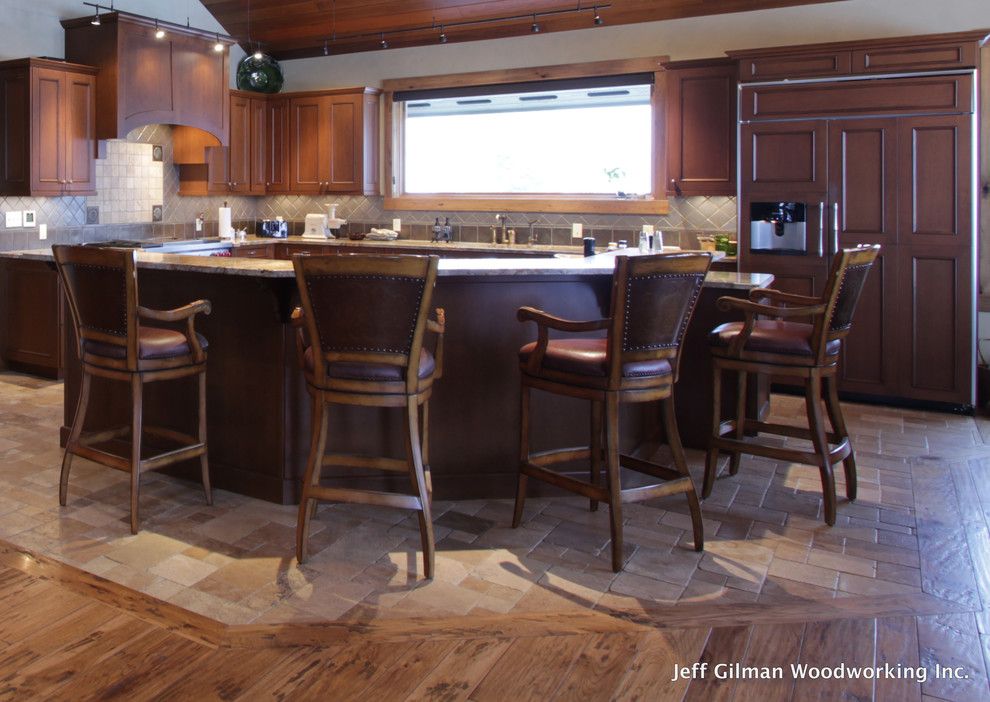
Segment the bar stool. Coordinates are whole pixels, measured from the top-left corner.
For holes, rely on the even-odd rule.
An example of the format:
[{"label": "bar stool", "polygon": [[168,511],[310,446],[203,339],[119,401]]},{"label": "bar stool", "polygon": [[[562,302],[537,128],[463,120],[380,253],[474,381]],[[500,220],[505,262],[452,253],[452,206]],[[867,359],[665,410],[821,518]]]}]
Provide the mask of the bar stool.
[{"label": "bar stool", "polygon": [[[294,314],[297,331],[297,347],[313,406],[310,452],[302,488],[297,525],[297,559],[301,564],[306,557],[309,526],[318,501],[340,501],[411,509],[418,512],[426,578],[432,578],[435,558],[430,503],[432,488],[428,464],[428,405],[434,381],[442,375],[444,312],[437,308],[437,321],[427,319],[437,273],[438,257],[419,256],[326,255],[293,257],[301,304]],[[332,404],[403,408],[405,416],[404,436],[406,451],[405,460],[326,452],[328,425],[328,406]],[[322,470],[325,466],[361,468],[407,473],[411,483],[411,494],[320,486]],[[426,330],[438,335],[433,355],[423,345]]]},{"label": "bar stool", "polygon": [[[724,296],[716,303],[725,311],[736,309],[744,313],[744,321],[720,325],[711,332],[710,341],[714,360],[713,395],[713,432],[706,463],[702,497],[709,497],[714,484],[720,450],[731,453],[729,474],[736,475],[742,453],[817,466],[821,474],[825,520],[830,527],[836,522],[836,496],[832,465],[841,461],[845,470],[847,498],[851,501],[856,498],[857,484],[855,457],[839,402],[836,381],[842,339],[848,335],[857,303],[869,271],[879,252],[880,245],[865,245],[843,251],[835,258],[821,298],[802,296],[769,289],[753,290],[749,301]],[[787,376],[803,379],[808,428],[776,424],[749,419],[745,415],[745,391],[748,373]],[[735,418],[724,422],[720,419],[722,371],[736,371],[739,399]],[[753,434],[764,433],[810,440],[815,448],[812,452],[763,443]],[[823,381],[825,386],[824,400],[833,431],[826,432],[821,406]],[[771,304],[757,304],[762,298]],[[804,318],[812,322],[789,321]],[[757,319],[758,315],[773,319]]]},{"label": "bar stool", "polygon": [[[618,572],[623,566],[622,504],[682,493],[686,494],[692,521],[695,551],[703,550],[703,531],[699,502],[687,466],[676,422],[672,392],[678,373],[680,345],[696,305],[712,257],[707,254],[674,254],[617,257],[612,289],[610,318],[588,321],[568,321],[525,306],[517,314],[519,320],[537,323],[538,340],[520,348],[521,390],[520,458],[513,527],[520,526],[529,476],[590,498],[593,511],[599,501],[609,504],[613,571]],[[591,402],[591,446],[530,453],[530,392],[532,388]],[[621,403],[659,402],[662,422],[673,457],[673,467],[663,466],[619,452],[619,407]],[[591,468],[590,482],[585,482],[548,468],[563,462],[589,459]],[[620,482],[620,465],[664,482],[648,486],[623,489]],[[573,333],[606,332],[605,338],[549,340],[549,330]],[[606,487],[600,486],[601,454],[605,453]]]},{"label": "bar stool", "polygon": [[[212,504],[206,437],[206,379],[207,341],[195,331],[194,323],[196,314],[210,315],[211,305],[207,300],[199,300],[173,310],[154,310],[139,306],[134,250],[72,246],[53,246],[53,253],[71,312],[82,369],[81,388],[70,434],[66,443],[60,478],[59,503],[66,506],[69,473],[74,455],[130,473],[130,525],[132,535],[138,532],[140,475],[144,472],[161,469],[185,460],[200,458],[201,476],[207,504]],[[144,425],[142,404],[144,384],[198,375],[198,431],[195,437],[169,429]],[[131,422],[128,426],[82,434],[90,398],[91,380],[94,376],[128,383],[131,391]],[[145,435],[180,444],[177,448],[146,458],[142,457]],[[96,446],[130,436],[130,455],[126,457],[103,450]],[[164,328],[161,324],[182,325],[182,331]]]}]

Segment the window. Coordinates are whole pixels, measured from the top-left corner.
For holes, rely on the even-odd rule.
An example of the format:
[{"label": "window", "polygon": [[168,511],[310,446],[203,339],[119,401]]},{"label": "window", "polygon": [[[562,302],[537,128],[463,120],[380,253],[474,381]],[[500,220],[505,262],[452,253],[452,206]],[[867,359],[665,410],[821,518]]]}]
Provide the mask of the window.
[{"label": "window", "polygon": [[405,104],[404,144],[405,186],[406,193],[544,193],[615,195],[619,192],[644,194],[651,192],[652,112],[650,102],[651,85],[640,84],[618,87],[556,90],[410,101]]},{"label": "window", "polygon": [[397,209],[474,209],[664,213],[667,203],[657,199],[657,122],[653,62],[639,60],[618,65],[592,64],[589,77],[578,77],[581,67],[560,67],[566,77],[555,78],[554,67],[419,79],[389,81],[385,82],[393,137],[392,153],[385,155],[393,186],[385,206]]}]

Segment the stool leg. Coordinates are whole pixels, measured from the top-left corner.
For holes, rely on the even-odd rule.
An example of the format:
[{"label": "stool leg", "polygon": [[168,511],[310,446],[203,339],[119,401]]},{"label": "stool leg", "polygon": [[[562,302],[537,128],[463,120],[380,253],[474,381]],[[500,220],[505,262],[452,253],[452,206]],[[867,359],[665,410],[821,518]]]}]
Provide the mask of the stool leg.
[{"label": "stool leg", "polygon": [[711,494],[716,476],[719,453],[718,449],[713,442],[720,437],[721,417],[721,390],[722,370],[716,359],[713,363],[713,376],[712,389],[713,399],[711,444],[706,455],[706,462],[702,493],[702,498],[708,498]]},{"label": "stool leg", "polygon": [[[826,407],[831,424],[839,442],[849,441],[849,436],[842,412],[837,390],[837,384],[835,375],[825,376],[826,392],[825,397]],[[850,453],[843,462],[846,482],[846,497],[851,501],[855,500],[857,496],[857,470],[854,453],[850,441]]]},{"label": "stool leg", "polygon": [[310,522],[314,514],[317,501],[309,496],[310,488],[319,485],[322,466],[322,458],[325,451],[327,428],[327,409],[323,396],[319,393],[313,393],[313,412],[311,424],[311,440],[306,472],[302,485],[297,522],[296,547],[297,562],[301,564],[305,560],[307,553],[307,540]]},{"label": "stool leg", "polygon": [[611,546],[613,572],[621,571],[623,563],[623,546],[619,446],[619,406],[617,394],[609,391],[606,395],[605,410],[605,425],[606,471],[609,494]]},{"label": "stool leg", "polygon": [[[601,463],[602,413],[602,402],[592,400],[591,405],[590,432],[590,481],[592,485],[597,486],[601,483]],[[590,511],[598,511],[598,500],[591,498],[590,503]]]},{"label": "stool leg", "polygon": [[70,435],[66,443],[60,475],[59,502],[61,506],[66,506],[69,474],[73,457],[73,451],[82,431],[89,402],[91,382],[91,375],[83,369],[80,392],[77,402],[76,410]]},{"label": "stool leg", "polygon": [[199,415],[198,441],[204,445],[204,452],[200,458],[201,466],[202,481],[207,505],[212,505],[213,501],[212,494],[209,471],[208,456],[205,450],[207,447],[207,424],[206,401],[206,374],[205,371],[199,374],[199,405],[198,409]]},{"label": "stool leg", "polygon": [[[737,395],[735,425],[735,440],[742,442],[745,436],[744,432],[746,413],[746,403],[747,373],[741,370],[737,372]],[[735,475],[738,473],[742,451],[738,449],[732,452],[729,468],[729,475]]]},{"label": "stool leg", "polygon": [[814,372],[811,377],[806,380],[806,405],[808,421],[813,444],[819,459],[824,505],[825,519],[828,526],[834,526],[836,519],[836,498],[833,471],[829,456],[829,447],[826,436],[821,404],[821,376]]},{"label": "stool leg", "polygon": [[530,406],[530,388],[524,382],[521,386],[520,403],[520,436],[519,463],[517,479],[517,486],[512,525],[516,529],[521,523],[526,495],[528,477],[523,471],[524,465],[528,462],[529,456]]},{"label": "stool leg", "polygon": [[673,397],[671,396],[660,401],[660,406],[664,427],[673,458],[675,468],[691,482],[691,487],[686,493],[692,522],[695,550],[701,552],[704,547],[704,537],[702,517],[699,501],[687,466],[687,462],[679,435]]},{"label": "stool leg", "polygon": [[143,384],[138,374],[133,374],[131,379],[132,403],[132,431],[131,462],[130,469],[131,473],[130,500],[130,525],[132,534],[138,534],[139,498],[139,492],[141,468],[141,456],[143,425]]},{"label": "stool leg", "polygon": [[433,492],[431,471],[429,457],[429,400],[425,400],[421,406],[422,414],[421,426],[422,448],[422,459],[426,486],[427,494],[432,504],[432,492]]},{"label": "stool leg", "polygon": [[415,397],[408,397],[407,402],[406,413],[407,427],[406,442],[407,454],[410,465],[410,476],[414,493],[418,495],[421,507],[418,515],[420,526],[422,548],[424,556],[424,574],[427,579],[432,579],[435,566],[435,548],[429,496],[427,490],[423,467],[422,450],[419,433],[419,409]]}]

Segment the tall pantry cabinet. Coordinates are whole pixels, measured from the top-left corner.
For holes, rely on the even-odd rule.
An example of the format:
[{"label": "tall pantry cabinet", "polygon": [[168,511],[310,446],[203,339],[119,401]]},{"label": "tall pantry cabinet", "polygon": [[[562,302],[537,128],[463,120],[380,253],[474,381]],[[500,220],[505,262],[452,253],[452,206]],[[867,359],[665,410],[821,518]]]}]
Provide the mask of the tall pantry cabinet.
[{"label": "tall pantry cabinet", "polygon": [[[848,393],[971,406],[974,402],[975,344],[975,223],[974,212],[975,68],[981,36],[973,33],[903,40],[839,44],[732,54],[740,60],[740,270],[773,272],[781,289],[802,294],[820,294],[835,252],[859,244],[881,243],[881,255],[868,279],[840,365],[840,389]],[[787,237],[778,237],[769,221],[793,220]]]}]

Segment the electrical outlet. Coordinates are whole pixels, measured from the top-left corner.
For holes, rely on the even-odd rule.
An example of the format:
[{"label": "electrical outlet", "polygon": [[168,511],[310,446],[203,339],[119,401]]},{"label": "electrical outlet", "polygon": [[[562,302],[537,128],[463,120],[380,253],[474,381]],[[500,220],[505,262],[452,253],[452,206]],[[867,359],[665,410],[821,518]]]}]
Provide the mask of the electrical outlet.
[{"label": "electrical outlet", "polygon": [[394,218],[392,221],[392,230],[397,232],[401,232],[401,218]]},{"label": "electrical outlet", "polygon": [[32,210],[24,210],[23,213],[23,227],[32,227],[36,226],[36,211]]},{"label": "electrical outlet", "polygon": [[572,238],[583,238],[583,223],[572,223],[572,230],[571,232]]},{"label": "electrical outlet", "polygon": [[47,224],[39,224],[38,229],[39,240],[47,240]]},{"label": "electrical outlet", "polygon": [[22,226],[22,211],[5,211],[5,224],[6,228],[17,228]]}]

